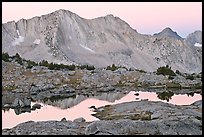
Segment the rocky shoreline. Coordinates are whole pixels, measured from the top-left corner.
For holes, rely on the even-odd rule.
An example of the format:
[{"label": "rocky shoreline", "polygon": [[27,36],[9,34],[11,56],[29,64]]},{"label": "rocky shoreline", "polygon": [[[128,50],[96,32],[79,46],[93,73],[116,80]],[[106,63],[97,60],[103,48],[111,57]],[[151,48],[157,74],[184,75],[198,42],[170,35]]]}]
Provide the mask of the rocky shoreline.
[{"label": "rocky shoreline", "polygon": [[192,80],[188,79],[181,75],[176,75],[173,79],[169,79],[169,76],[159,75],[154,73],[138,71],[135,70],[131,71],[121,68],[114,71],[103,69],[88,70],[84,69],[78,69],[73,71],[55,70],[50,70],[46,67],[42,66],[35,66],[30,69],[26,69],[25,67],[14,62],[6,62],[2,61],[2,92],[2,107],[6,104],[12,105],[16,97],[22,101],[25,100],[28,105],[28,99],[34,101],[46,99],[53,97],[70,97],[79,94],[91,96],[96,94],[99,92],[118,92],[123,91],[127,89],[128,91],[133,90],[153,89],[170,90],[175,91],[172,89],[184,89],[183,92],[184,93],[194,92],[202,94],[202,84],[201,77],[196,77]]}]

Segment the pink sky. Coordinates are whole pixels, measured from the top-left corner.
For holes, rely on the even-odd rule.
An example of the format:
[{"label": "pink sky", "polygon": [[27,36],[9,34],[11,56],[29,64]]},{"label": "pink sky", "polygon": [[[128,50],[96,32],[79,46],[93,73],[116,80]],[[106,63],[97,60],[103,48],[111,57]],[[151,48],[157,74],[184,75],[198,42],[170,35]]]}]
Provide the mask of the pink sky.
[{"label": "pink sky", "polygon": [[137,30],[139,33],[146,34],[152,34],[157,33],[164,29],[164,28],[168,27],[172,28],[172,30],[177,32],[181,37],[186,37],[190,33],[194,32],[196,30],[202,30],[202,2],[2,2],[2,21],[3,23],[14,20],[17,21],[22,18],[27,19],[37,16],[47,14],[59,9],[65,9],[75,13],[84,18],[90,19],[111,14],[120,18],[128,23],[132,28]]}]

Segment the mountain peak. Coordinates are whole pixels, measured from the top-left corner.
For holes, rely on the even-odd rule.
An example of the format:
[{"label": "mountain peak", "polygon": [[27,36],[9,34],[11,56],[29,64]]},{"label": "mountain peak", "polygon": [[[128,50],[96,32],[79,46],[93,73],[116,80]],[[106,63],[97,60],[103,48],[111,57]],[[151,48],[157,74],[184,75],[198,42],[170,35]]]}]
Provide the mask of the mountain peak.
[{"label": "mountain peak", "polygon": [[114,15],[112,14],[108,14],[104,17],[109,17],[114,18]]},{"label": "mountain peak", "polygon": [[171,28],[167,27],[161,31],[163,32],[167,32],[174,33],[174,32]]},{"label": "mountain peak", "polygon": [[[34,61],[39,62],[46,59],[49,62],[60,64],[89,65],[93,65],[97,68],[104,67],[114,64],[118,66],[123,66],[127,68],[131,68],[142,69],[150,72],[154,71],[159,67],[169,64],[173,70],[178,70],[182,72],[200,72],[202,67],[202,51],[199,47],[195,53],[193,48],[186,48],[186,42],[178,41],[179,36],[169,28],[166,28],[155,36],[141,34],[130,27],[128,23],[116,16],[109,14],[105,16],[92,19],[85,19],[76,14],[64,9],[60,9],[42,16],[16,22],[2,24],[2,51],[12,56],[18,53],[23,58]],[[166,37],[166,39],[156,39],[156,36]],[[189,59],[186,59],[186,55],[188,55]],[[165,42],[170,39],[169,43]],[[180,52],[178,51],[185,51],[186,52]],[[177,37],[172,39],[171,37]]]},{"label": "mountain peak", "polygon": [[71,14],[76,14],[68,10],[63,9],[59,9],[51,13],[50,14],[56,13],[54,14],[62,15],[66,13]]},{"label": "mountain peak", "polygon": [[155,35],[153,36],[164,37],[172,37],[178,39],[182,39],[182,37],[181,37],[169,27],[166,27],[166,28],[161,31],[161,32],[153,34]]}]

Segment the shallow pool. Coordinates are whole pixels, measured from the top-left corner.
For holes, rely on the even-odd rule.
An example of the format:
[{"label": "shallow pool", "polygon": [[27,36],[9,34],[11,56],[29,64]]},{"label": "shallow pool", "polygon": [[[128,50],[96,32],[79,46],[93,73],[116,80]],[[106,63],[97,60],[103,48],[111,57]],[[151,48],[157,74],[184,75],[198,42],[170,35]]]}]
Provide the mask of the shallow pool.
[{"label": "shallow pool", "polygon": [[161,101],[170,103],[178,105],[187,105],[191,104],[196,101],[202,99],[202,96],[199,94],[189,94],[191,95],[183,94],[179,94],[177,95],[170,92],[155,93],[155,92],[133,91],[129,92],[107,93],[101,93],[100,95],[92,97],[88,97],[83,95],[78,95],[74,98],[67,98],[62,100],[58,100],[52,101],[49,100],[45,102],[33,102],[32,101],[31,106],[36,103],[38,103],[42,105],[41,109],[37,109],[34,111],[27,112],[19,114],[17,114],[16,110],[12,109],[6,110],[2,110],[2,128],[11,128],[15,126],[20,123],[32,120],[33,121],[61,120],[64,116],[67,120],[73,120],[77,118],[82,117],[86,119],[86,121],[90,121],[99,120],[90,114],[94,114],[93,109],[88,108],[91,106],[100,107],[100,106],[116,104],[125,102],[138,101],[142,100],[143,99],[147,99],[150,101]]}]

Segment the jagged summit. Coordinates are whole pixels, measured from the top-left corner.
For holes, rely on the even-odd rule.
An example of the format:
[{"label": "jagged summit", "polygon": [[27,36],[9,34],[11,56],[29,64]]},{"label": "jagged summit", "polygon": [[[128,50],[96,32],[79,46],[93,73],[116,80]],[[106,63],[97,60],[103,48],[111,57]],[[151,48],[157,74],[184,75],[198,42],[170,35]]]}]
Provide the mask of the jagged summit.
[{"label": "jagged summit", "polygon": [[[11,55],[15,55],[15,53],[19,53],[23,58],[39,62],[39,61],[46,60],[49,62],[69,64],[84,64],[93,65],[97,67],[106,67],[113,64],[120,66],[124,66],[128,68],[133,68],[142,69],[146,71],[155,71],[158,67],[168,65],[173,69],[183,72],[200,72],[202,69],[202,51],[197,51],[194,47],[184,43],[182,39],[174,32],[169,28],[164,29],[163,31],[153,36],[141,34],[129,26],[129,24],[123,20],[110,14],[105,16],[92,19],[86,19],[79,16],[78,15],[67,10],[60,9],[54,12],[44,15],[38,17],[34,17],[30,19],[23,19],[16,22],[10,22],[2,24],[2,52],[6,52]],[[158,39],[157,36],[165,36],[165,39]],[[177,39],[169,38],[173,37]]]},{"label": "jagged summit", "polygon": [[182,37],[181,37],[175,32],[171,29],[172,28],[167,27],[166,28],[161,31],[161,32],[153,34],[155,35],[153,36],[166,37],[172,37],[178,39],[182,39]]}]

